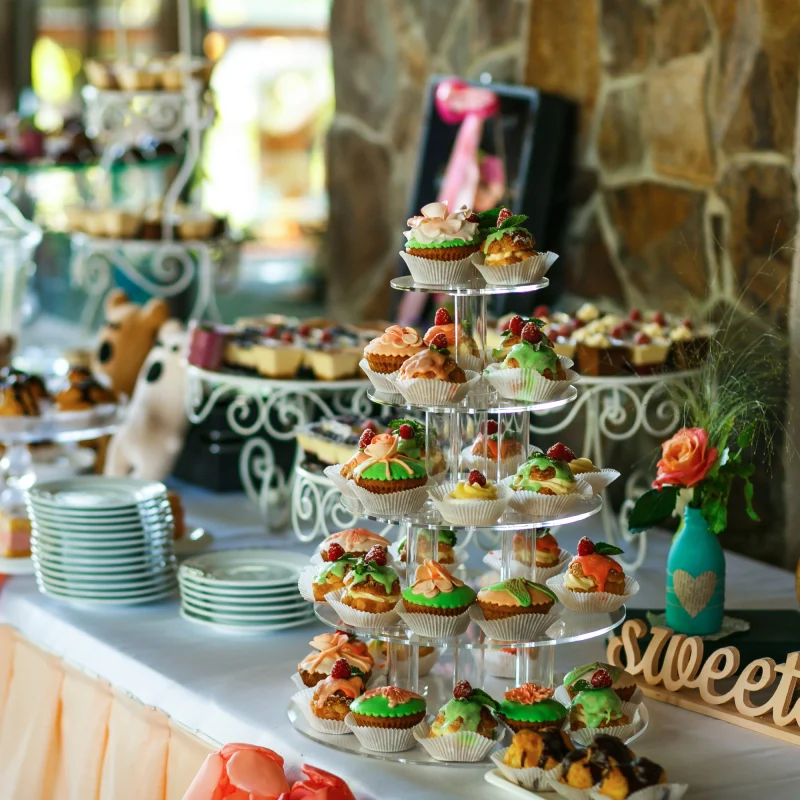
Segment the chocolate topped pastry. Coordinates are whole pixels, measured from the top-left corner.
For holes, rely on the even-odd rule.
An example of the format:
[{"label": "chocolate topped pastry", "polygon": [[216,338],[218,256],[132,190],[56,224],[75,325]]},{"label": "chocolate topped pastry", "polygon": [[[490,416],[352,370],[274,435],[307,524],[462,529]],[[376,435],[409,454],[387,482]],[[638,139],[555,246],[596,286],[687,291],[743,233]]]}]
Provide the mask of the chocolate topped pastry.
[{"label": "chocolate topped pastry", "polygon": [[515,733],[511,743],[504,757],[504,763],[512,768],[522,769],[534,767],[547,770],[557,767],[574,748],[569,736],[564,731],[550,728],[537,731],[529,729],[524,729]]},{"label": "chocolate topped pastry", "polygon": [[54,398],[55,406],[58,411],[76,411],[89,409],[100,404],[115,403],[116,399],[112,391],[103,386],[92,377],[89,377],[67,386],[56,394]]},{"label": "chocolate topped pastry", "polygon": [[47,396],[43,382],[39,378],[9,367],[0,372],[0,416],[38,416],[40,412],[39,407],[39,400]]},{"label": "chocolate topped pastry", "polygon": [[576,789],[589,789],[601,780],[604,770],[604,765],[592,759],[587,749],[580,748],[569,752],[562,761],[562,774],[559,781]]},{"label": "chocolate topped pastry", "polygon": [[590,757],[599,763],[607,762],[609,764],[629,764],[635,757],[633,752],[618,738],[610,735],[602,734],[598,734],[593,739],[591,744],[587,747]]},{"label": "chocolate topped pastry", "polygon": [[666,783],[666,774],[661,766],[645,758],[639,758],[627,764],[619,764],[610,768],[604,772],[600,785],[597,790],[599,794],[614,800],[624,800],[634,793],[642,789],[660,784]]},{"label": "chocolate topped pastry", "polygon": [[66,377],[66,382],[70,385],[74,385],[93,377],[91,372],[87,367],[79,366],[71,366]]},{"label": "chocolate topped pastry", "polygon": [[10,366],[3,368],[0,372],[0,384],[4,384],[9,379],[23,383],[34,397],[38,401],[49,398],[49,394],[42,378],[37,375],[27,373]]}]

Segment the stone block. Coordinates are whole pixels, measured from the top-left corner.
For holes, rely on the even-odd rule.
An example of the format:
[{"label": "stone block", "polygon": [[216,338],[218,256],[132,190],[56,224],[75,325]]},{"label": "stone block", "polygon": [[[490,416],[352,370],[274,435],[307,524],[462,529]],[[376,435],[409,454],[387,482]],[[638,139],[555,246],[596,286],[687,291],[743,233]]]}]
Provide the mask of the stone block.
[{"label": "stone block", "polygon": [[707,15],[702,0],[662,0],[656,12],[655,35],[654,33],[656,59],[660,64],[677,57],[701,51],[708,45],[711,39],[711,31]]},{"label": "stone block", "polygon": [[[610,75],[617,76],[643,71],[649,64],[653,48],[653,11],[640,0],[600,0],[601,6],[600,22],[602,62]],[[594,2],[587,2],[586,6],[593,6]]]},{"label": "stone block", "polygon": [[614,171],[626,168],[634,168],[640,165],[644,154],[644,148],[641,116],[644,98],[644,83],[637,83],[610,91],[606,96],[600,114],[600,119],[596,146],[599,163],[608,171]]}]

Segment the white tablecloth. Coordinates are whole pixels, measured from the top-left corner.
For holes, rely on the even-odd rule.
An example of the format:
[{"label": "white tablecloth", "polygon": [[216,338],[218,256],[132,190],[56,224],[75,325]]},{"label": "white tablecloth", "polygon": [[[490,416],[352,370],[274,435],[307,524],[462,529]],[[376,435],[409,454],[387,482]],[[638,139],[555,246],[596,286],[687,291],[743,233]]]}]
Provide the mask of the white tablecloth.
[{"label": "white tablecloth", "polygon": [[[120,687],[145,703],[162,709],[179,723],[217,742],[245,741],[271,747],[296,766],[305,760],[347,778],[360,798],[503,798],[506,793],[483,782],[482,770],[410,766],[347,755],[311,742],[294,731],[285,712],[294,687],[289,678],[318,628],[311,626],[258,639],[224,635],[184,622],[178,615],[178,602],[114,611],[81,611],[38,594],[31,578],[12,578],[0,592],[0,620],[15,626],[30,640]],[[634,750],[664,765],[671,780],[691,784],[689,797],[719,800],[798,800],[800,793],[800,750],[791,745],[655,701],[648,701],[651,725]],[[291,534],[266,536],[252,508],[240,496],[212,496],[186,488],[183,495],[191,524],[203,524],[216,534],[216,547],[274,546],[310,551],[310,545],[299,546]],[[729,554],[727,608],[797,608],[792,574]],[[665,561],[669,540],[665,534],[651,535],[649,559],[636,576],[642,588],[632,605],[638,607],[664,607]],[[556,670],[567,671],[571,666],[604,657],[602,640],[557,648]],[[573,552],[578,536],[596,533],[596,522],[560,532],[560,541]]]}]

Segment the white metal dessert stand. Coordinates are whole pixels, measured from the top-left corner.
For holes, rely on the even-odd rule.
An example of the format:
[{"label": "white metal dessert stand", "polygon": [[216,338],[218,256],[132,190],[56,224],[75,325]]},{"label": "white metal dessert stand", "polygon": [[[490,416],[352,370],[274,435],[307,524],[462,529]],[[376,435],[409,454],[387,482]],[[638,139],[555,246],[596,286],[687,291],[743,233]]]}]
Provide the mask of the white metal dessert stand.
[{"label": "white metal dessert stand", "polygon": [[[642,431],[660,442],[680,425],[681,410],[669,394],[669,386],[684,382],[698,371],[683,371],[640,376],[630,375],[599,377],[582,376],[579,386],[581,390],[577,400],[556,422],[549,424],[551,417],[539,418],[531,423],[532,432],[550,437],[564,430],[576,420],[581,412],[585,412],[583,444],[580,455],[588,457],[599,467],[605,466],[607,443],[629,440]],[[625,499],[617,515],[609,504],[605,504],[601,513],[604,530],[610,542],[616,542],[633,549],[633,558],[616,557],[626,569],[635,570],[645,561],[647,546],[647,534],[632,535],[628,533],[627,520],[635,501],[649,486],[646,469],[636,468],[625,481]]]},{"label": "white metal dessert stand", "polygon": [[[258,435],[262,431],[278,441],[293,442],[299,429],[321,414],[327,417],[345,414],[367,416],[373,408],[367,394],[370,385],[366,380],[312,381],[271,379],[231,373],[207,371],[190,365],[188,371],[187,414],[192,423],[197,424],[204,421],[221,399],[231,399],[226,414],[227,422],[233,431],[248,439],[241,453],[239,466],[241,479],[248,495],[258,507],[270,526],[278,527],[285,523],[288,514],[297,470],[293,468],[288,476],[277,463],[272,446],[266,438]],[[294,462],[295,467],[299,464],[301,453],[297,449]],[[315,533],[303,540],[314,538],[322,529],[315,529]],[[336,510],[341,516],[347,512]]]}]

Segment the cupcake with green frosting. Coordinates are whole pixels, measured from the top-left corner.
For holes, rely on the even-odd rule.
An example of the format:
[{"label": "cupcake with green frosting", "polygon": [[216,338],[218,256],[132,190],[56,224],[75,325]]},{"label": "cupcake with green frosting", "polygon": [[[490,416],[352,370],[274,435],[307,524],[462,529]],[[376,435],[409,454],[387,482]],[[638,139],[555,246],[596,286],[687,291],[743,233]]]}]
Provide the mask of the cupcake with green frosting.
[{"label": "cupcake with green frosting", "polygon": [[530,641],[543,635],[558,616],[550,613],[557,601],[555,594],[547,587],[517,576],[483,588],[478,593],[477,606],[471,613],[476,622],[488,637],[501,641]]},{"label": "cupcake with green frosting", "polygon": [[325,562],[312,579],[311,585],[315,601],[324,602],[326,593],[345,588],[344,581],[345,577],[356,563],[358,559],[353,556],[342,554],[337,560]]},{"label": "cupcake with green frosting", "polygon": [[566,513],[578,503],[592,494],[591,488],[585,481],[575,478],[567,463],[550,457],[539,452],[534,452],[518,469],[512,478],[507,480],[512,493],[509,503],[512,508],[524,514],[555,516]]},{"label": "cupcake with green frosting", "polygon": [[426,711],[426,703],[423,697],[411,691],[392,686],[386,686],[368,690],[350,704],[350,710],[355,725],[366,727],[406,729],[412,728],[424,719]]},{"label": "cupcake with green frosting", "polygon": [[548,728],[560,729],[566,720],[567,714],[567,708],[553,698],[554,690],[534,683],[527,683],[503,693],[505,698],[499,703],[498,716],[515,732],[525,729],[540,730]]},{"label": "cupcake with green frosting", "polygon": [[577,693],[572,700],[569,711],[570,730],[615,728],[629,724],[631,720],[623,709],[621,700],[613,688],[613,678],[605,669],[601,668],[594,672],[588,680],[582,679]]}]

